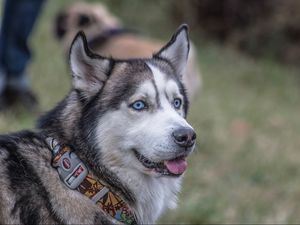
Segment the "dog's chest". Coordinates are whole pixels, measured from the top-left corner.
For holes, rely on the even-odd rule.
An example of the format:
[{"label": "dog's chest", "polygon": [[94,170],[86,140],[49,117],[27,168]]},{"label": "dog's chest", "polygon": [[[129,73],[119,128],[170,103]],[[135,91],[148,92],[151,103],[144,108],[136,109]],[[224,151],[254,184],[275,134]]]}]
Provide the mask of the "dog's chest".
[{"label": "dog's chest", "polygon": [[134,208],[135,213],[141,223],[149,224],[151,223],[153,224],[164,211],[169,208],[175,208],[177,204],[177,194],[180,190],[181,184],[181,178],[168,178],[164,177],[156,178],[144,175],[135,171],[118,171],[117,173],[121,179],[123,183],[125,183],[135,196],[136,200],[136,204]]}]

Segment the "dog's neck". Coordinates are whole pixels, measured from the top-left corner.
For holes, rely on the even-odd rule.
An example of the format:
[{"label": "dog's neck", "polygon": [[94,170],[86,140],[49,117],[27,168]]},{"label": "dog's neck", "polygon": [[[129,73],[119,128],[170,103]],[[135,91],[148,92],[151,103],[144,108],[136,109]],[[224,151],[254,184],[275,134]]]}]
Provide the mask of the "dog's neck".
[{"label": "dog's neck", "polygon": [[[107,161],[105,165],[100,165],[96,155],[92,154],[95,151],[88,151],[96,147],[89,144],[88,136],[83,136],[78,131],[80,130],[80,119],[82,115],[82,106],[78,99],[76,92],[71,92],[57,107],[49,112],[40,120],[39,127],[45,134],[52,137],[65,144],[70,145],[83,162],[91,169],[98,178],[104,181],[111,186],[113,191],[120,193],[126,202],[130,205],[137,216],[140,223],[150,224],[155,222],[164,210],[168,208],[174,208],[176,205],[176,197],[181,185],[181,178],[161,177],[157,178],[146,175],[138,171],[128,168],[121,167],[117,165],[111,165]],[[109,151],[109,149],[104,150]]]},{"label": "dog's neck", "polygon": [[177,194],[180,190],[181,184],[181,178],[162,177],[155,178],[144,174],[139,171],[133,169],[125,168],[117,166],[109,166],[110,170],[119,177],[122,183],[125,183],[128,188],[134,193],[137,204],[134,207],[136,214],[141,221],[146,224],[153,224],[164,211],[169,208],[175,208],[177,204]]}]

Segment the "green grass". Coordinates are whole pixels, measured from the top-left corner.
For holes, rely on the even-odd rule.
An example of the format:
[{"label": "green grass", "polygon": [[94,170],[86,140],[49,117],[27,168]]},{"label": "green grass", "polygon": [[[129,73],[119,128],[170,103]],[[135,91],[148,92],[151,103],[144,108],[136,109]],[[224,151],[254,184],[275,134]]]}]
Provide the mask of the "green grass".
[{"label": "green grass", "polygon": [[[300,130],[300,77],[299,70],[278,64],[265,59],[253,60],[225,47],[203,41],[198,41],[198,37],[191,31],[199,51],[199,62],[201,69],[204,83],[202,91],[191,105],[189,120],[196,130],[198,135],[197,149],[189,160],[189,169],[184,179],[183,190],[179,198],[179,208],[174,211],[170,211],[161,219],[161,223],[300,223],[300,217],[300,154],[299,150],[300,142],[299,134]],[[38,94],[42,111],[50,109],[67,94],[70,86],[70,78],[67,65],[63,55],[62,47],[55,41],[52,32],[52,22],[55,12],[63,5],[71,1],[48,1],[42,16],[31,41],[35,56],[29,71],[31,75],[34,91]],[[162,2],[156,9],[153,5],[144,1],[118,1],[114,0],[108,3],[114,6],[114,11],[124,19],[125,23],[133,25],[149,33],[156,34],[161,37],[168,37],[174,26],[167,19],[163,17],[166,6]],[[8,132],[26,128],[33,128],[36,115],[24,112],[7,112],[0,115],[0,132]],[[153,12],[157,9],[154,14],[146,13],[147,7],[143,8],[141,4],[149,4]]]},{"label": "green grass", "polygon": [[208,45],[199,47],[201,69],[203,74],[204,88],[198,99],[193,102],[189,119],[197,130],[198,136],[198,147],[190,162],[190,168],[185,178],[183,193],[180,198],[180,208],[175,212],[171,212],[164,218],[164,222],[173,222],[182,221],[188,223],[286,223],[291,222],[296,223],[300,221],[299,211],[300,207],[299,202],[300,195],[298,178],[300,174],[299,164],[300,156],[298,149],[300,142],[298,137],[300,126],[299,116],[300,106],[299,71],[264,60],[254,61],[225,48]]}]

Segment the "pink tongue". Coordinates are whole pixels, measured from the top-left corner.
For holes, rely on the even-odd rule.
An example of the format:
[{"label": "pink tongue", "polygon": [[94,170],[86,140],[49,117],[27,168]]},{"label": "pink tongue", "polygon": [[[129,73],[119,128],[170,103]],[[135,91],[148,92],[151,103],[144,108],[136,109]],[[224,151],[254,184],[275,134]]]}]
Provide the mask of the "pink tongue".
[{"label": "pink tongue", "polygon": [[186,169],[187,167],[187,162],[185,158],[179,158],[177,159],[164,161],[164,164],[171,173],[178,175],[182,174]]}]

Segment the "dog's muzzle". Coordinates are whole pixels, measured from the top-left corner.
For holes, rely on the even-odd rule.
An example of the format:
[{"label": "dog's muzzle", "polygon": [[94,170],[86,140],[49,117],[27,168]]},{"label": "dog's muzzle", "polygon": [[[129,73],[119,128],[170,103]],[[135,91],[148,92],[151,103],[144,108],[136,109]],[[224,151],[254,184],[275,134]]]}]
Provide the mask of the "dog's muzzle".
[{"label": "dog's muzzle", "polygon": [[135,155],[139,161],[143,164],[144,167],[151,169],[158,173],[163,175],[174,176],[178,176],[182,175],[185,171],[187,167],[187,163],[186,159],[189,154],[193,149],[196,139],[196,134],[192,128],[186,127],[181,127],[173,132],[172,135],[174,141],[181,151],[177,151],[176,156],[167,160],[164,160],[160,162],[154,162],[147,158],[143,155],[138,152],[139,151],[134,150]]}]

